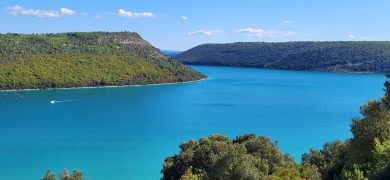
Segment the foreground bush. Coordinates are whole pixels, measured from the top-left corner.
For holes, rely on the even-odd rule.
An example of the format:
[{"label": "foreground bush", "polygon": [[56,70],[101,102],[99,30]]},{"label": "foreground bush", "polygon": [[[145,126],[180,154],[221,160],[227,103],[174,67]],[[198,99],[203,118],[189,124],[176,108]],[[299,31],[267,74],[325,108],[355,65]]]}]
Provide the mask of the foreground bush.
[{"label": "foreground bush", "polygon": [[319,172],[315,166],[308,164],[302,166],[297,164],[286,154],[282,153],[276,143],[274,143],[267,137],[258,137],[252,133],[247,135],[239,136],[233,140],[223,135],[211,135],[198,141],[190,141],[180,145],[181,150],[179,154],[165,159],[163,166],[163,179],[252,179],[319,179]]}]

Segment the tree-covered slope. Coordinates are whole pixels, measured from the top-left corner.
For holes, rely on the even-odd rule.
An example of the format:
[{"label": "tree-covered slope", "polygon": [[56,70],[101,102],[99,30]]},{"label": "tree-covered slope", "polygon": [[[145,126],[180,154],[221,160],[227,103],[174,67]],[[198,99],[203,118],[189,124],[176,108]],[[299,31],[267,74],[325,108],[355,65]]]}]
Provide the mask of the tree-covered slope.
[{"label": "tree-covered slope", "polygon": [[140,37],[137,33],[121,32],[116,33],[106,32],[93,32],[89,33],[32,34],[0,34],[0,89],[57,88],[94,86],[135,85],[162,83],[169,83],[190,81],[202,79],[205,76],[188,67],[171,59]]},{"label": "tree-covered slope", "polygon": [[235,66],[243,66],[264,68],[277,69],[305,70],[314,71],[349,72],[388,72],[390,69],[390,42],[368,42],[364,41],[358,42],[353,41],[349,42],[283,42],[277,43],[255,42],[245,42],[225,44],[206,44],[198,46],[184,52],[176,57],[180,61],[186,64],[212,65]]}]

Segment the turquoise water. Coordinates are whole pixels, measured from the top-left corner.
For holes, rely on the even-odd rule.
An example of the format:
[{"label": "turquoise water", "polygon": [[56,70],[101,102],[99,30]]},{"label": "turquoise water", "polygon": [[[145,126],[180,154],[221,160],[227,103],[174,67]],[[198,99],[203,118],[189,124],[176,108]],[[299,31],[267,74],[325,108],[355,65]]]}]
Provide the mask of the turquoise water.
[{"label": "turquoise water", "polygon": [[[278,143],[284,152],[291,153],[298,161],[301,154],[308,151],[310,147],[320,147],[324,142],[339,139],[345,139],[350,137],[349,129],[350,117],[359,116],[359,106],[372,98],[378,98],[383,94],[382,85],[385,79],[381,74],[347,74],[281,71],[244,68],[192,66],[210,77],[207,81],[187,84],[139,87],[88,89],[32,91],[0,92],[0,179],[11,180],[39,179],[49,169],[59,173],[64,166],[70,169],[78,168],[83,170],[87,176],[94,180],[113,179],[157,179],[161,177],[160,171],[164,157],[178,152],[178,143],[215,133],[221,133],[233,137],[245,133],[252,133],[269,136]],[[51,105],[52,100],[59,101]]]}]

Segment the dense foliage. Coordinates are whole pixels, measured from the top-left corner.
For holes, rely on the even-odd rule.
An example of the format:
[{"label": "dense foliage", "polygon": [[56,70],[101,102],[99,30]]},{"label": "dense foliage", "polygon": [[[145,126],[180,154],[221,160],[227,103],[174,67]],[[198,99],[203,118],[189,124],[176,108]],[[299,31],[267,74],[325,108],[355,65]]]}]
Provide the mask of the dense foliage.
[{"label": "dense foliage", "polygon": [[179,154],[165,159],[163,166],[163,179],[171,180],[180,179],[232,179],[297,179],[319,179],[319,174],[315,166],[307,164],[301,166],[297,164],[287,155],[282,153],[277,145],[266,137],[258,137],[252,134],[240,136],[233,140],[221,135],[211,135],[198,141],[190,141],[180,145],[181,150]]},{"label": "dense foliage", "polygon": [[180,82],[198,80],[205,77],[203,75],[173,60],[162,53],[140,37],[138,34],[126,32],[115,33],[105,32],[93,32],[89,33],[72,33],[50,34],[0,34],[0,89],[52,88],[67,87],[102,86],[165,83]]},{"label": "dense foliage", "polygon": [[369,179],[378,180],[386,180],[390,179],[390,80],[385,82],[385,94],[380,100],[371,100],[365,105],[361,107],[362,118],[353,118],[351,126],[352,137],[344,142],[338,140],[324,144],[321,150],[313,149],[302,155],[302,160],[301,164],[297,164],[286,155],[281,152],[276,144],[271,142],[270,138],[262,137],[257,137],[253,134],[240,136],[233,140],[221,135],[212,135],[206,138],[203,138],[198,141],[191,141],[181,144],[179,154],[166,158],[164,162],[162,171],[164,180],[186,179],[280,179],[291,179],[295,180],[299,179],[346,180],[365,180]]},{"label": "dense foliage", "polygon": [[264,68],[277,69],[303,70],[316,71],[349,72],[389,72],[390,68],[390,42],[369,42],[286,42],[277,43],[255,42],[247,42],[224,44],[209,44],[201,45],[184,52],[176,57],[178,60],[187,64],[212,65],[237,66],[243,66]]}]

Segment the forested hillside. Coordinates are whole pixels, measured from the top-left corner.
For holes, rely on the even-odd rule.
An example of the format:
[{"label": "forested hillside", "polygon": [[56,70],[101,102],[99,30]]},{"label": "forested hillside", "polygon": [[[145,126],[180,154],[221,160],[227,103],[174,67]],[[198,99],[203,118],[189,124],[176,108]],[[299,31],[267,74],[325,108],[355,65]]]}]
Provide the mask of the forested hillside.
[{"label": "forested hillside", "polygon": [[184,65],[173,60],[162,53],[156,48],[141,38],[137,33],[123,32],[114,33],[108,32],[98,32],[80,33],[41,34],[0,34],[0,89],[19,89],[40,88],[38,89],[95,86],[134,85],[181,82],[203,79],[205,76],[197,72]]},{"label": "forested hillside", "polygon": [[245,42],[225,44],[207,44],[198,46],[184,52],[176,57],[180,61],[186,64],[211,65],[234,66],[254,67],[274,69],[304,70],[313,71],[348,72],[389,72],[390,68],[390,42],[368,42],[364,41],[358,42],[352,41],[350,42],[281,42],[277,43],[255,42]]}]

